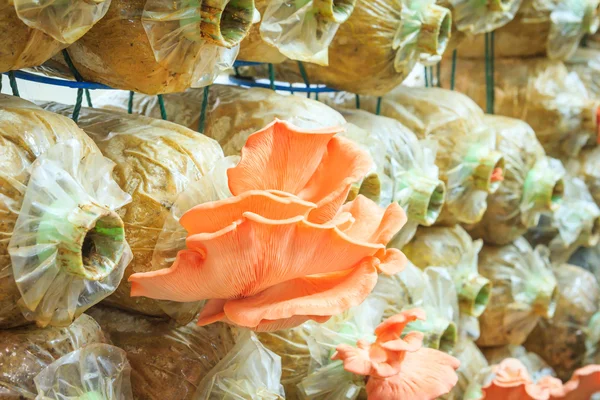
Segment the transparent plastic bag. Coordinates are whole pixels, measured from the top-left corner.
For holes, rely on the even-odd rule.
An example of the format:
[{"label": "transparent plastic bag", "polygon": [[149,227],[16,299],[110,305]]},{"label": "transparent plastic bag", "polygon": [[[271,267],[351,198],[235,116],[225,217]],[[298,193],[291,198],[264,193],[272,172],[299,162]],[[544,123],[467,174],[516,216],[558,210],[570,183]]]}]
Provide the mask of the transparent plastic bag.
[{"label": "transparent plastic bag", "polygon": [[[256,5],[262,17],[258,29],[252,29],[249,36],[241,45],[240,59],[261,62],[283,61],[280,57],[323,65],[328,65],[328,48],[341,24],[345,22],[353,12],[356,0],[335,1],[331,0],[312,0],[297,2],[286,0],[257,0]],[[274,57],[270,55],[271,51],[275,53]]]},{"label": "transparent plastic bag", "polygon": [[198,327],[194,321],[187,325],[179,326],[173,322],[131,313],[105,307],[94,307],[88,311],[100,325],[113,344],[124,350],[131,365],[131,382],[134,398],[138,399],[159,400],[171,399],[188,400],[195,399],[194,394],[198,385],[208,372],[218,364],[234,346],[236,334],[228,325],[217,323],[204,327]]},{"label": "transparent plastic bag", "polygon": [[442,400],[462,400],[466,399],[465,395],[468,387],[473,382],[480,372],[482,370],[488,367],[488,363],[484,355],[473,341],[465,338],[461,338],[457,345],[455,353],[461,364],[457,372],[459,379],[457,384],[449,394],[441,397]]},{"label": "transparent plastic bag", "polygon": [[[226,155],[239,155],[248,136],[270,123],[276,118],[285,120],[301,128],[309,129],[345,125],[345,120],[338,112],[320,102],[297,96],[286,96],[267,89],[256,88],[248,89],[225,85],[211,85],[206,113],[204,134],[218,141]],[[174,122],[194,130],[198,128],[203,99],[203,90],[191,89],[183,93],[169,94],[164,96],[168,116]],[[157,118],[161,115],[155,97],[134,95],[133,112]],[[97,107],[120,110],[127,110],[129,95],[113,93],[96,100]]]},{"label": "transparent plastic bag", "polygon": [[95,400],[132,400],[130,377],[131,368],[124,351],[114,346],[103,344],[92,344],[72,352],[55,361],[40,372],[34,379],[38,394],[35,400],[61,400],[67,398],[71,398]]},{"label": "transparent plastic bag", "polygon": [[547,245],[551,252],[551,261],[556,264],[561,264],[567,262],[571,255],[581,246],[588,247],[595,246],[600,238],[600,209],[596,204],[583,180],[571,175],[566,175],[564,181],[564,195],[560,206],[553,214],[540,220],[539,224],[528,232],[527,237],[530,242]]},{"label": "transparent plastic bag", "polygon": [[92,1],[80,0],[69,0],[60,2],[49,0],[34,1],[30,0],[13,0],[15,10],[20,19],[31,28],[39,30],[50,36],[57,41],[66,44],[71,44],[80,38],[100,20],[106,13],[111,3],[111,0],[96,0]]},{"label": "transparent plastic bag", "polygon": [[459,336],[459,314],[458,299],[452,278],[444,268],[428,268],[422,271],[409,262],[403,271],[393,276],[380,275],[377,285],[369,298],[382,302],[382,304],[373,303],[371,308],[383,311],[383,317],[374,324],[378,324],[384,318],[388,318],[408,309],[419,308],[424,309],[428,318],[424,321],[416,321],[409,324],[405,330],[407,332],[416,330],[424,333],[424,346],[440,350],[446,352],[453,353]]},{"label": "transparent plastic bag", "polygon": [[0,397],[10,399],[16,398],[31,399],[35,398],[37,390],[34,384],[34,377],[57,359],[83,347],[96,343],[107,343],[98,323],[89,316],[84,314],[79,317],[67,328],[50,327],[43,329],[32,326],[8,330],[0,330]]},{"label": "transparent plastic bag", "polygon": [[541,320],[524,345],[528,350],[536,353],[549,363],[561,379],[568,380],[576,369],[584,366],[584,358],[588,349],[587,344],[591,335],[588,326],[595,314],[599,311],[600,293],[600,287],[592,274],[577,266],[564,264],[555,266],[554,271],[558,284],[559,295],[555,315],[550,321]]},{"label": "transparent plastic bag", "polygon": [[[436,164],[439,169],[439,178],[446,183],[446,200],[438,223],[449,225],[457,223],[474,223],[480,220],[487,207],[487,195],[497,190],[501,183],[501,174],[504,164],[503,156],[495,150],[495,138],[492,131],[485,125],[483,111],[467,97],[457,92],[435,88],[420,88],[399,86],[381,99],[380,114],[397,120],[416,134],[419,139],[426,139],[437,144]],[[325,100],[329,104],[350,108],[354,106],[354,97],[346,93],[339,93]],[[378,100],[373,97],[361,97],[361,109],[376,113]]]},{"label": "transparent plastic bag", "polygon": [[[169,122],[136,115],[130,115],[104,110],[83,108],[80,113],[78,124],[97,144],[104,155],[116,164],[114,176],[118,184],[131,195],[133,201],[119,212],[125,224],[125,234],[133,252],[134,258],[125,271],[125,277],[113,295],[105,300],[110,304],[154,316],[165,316],[165,311],[160,307],[161,302],[142,297],[130,297],[131,284],[127,280],[134,272],[147,272],[165,266],[152,264],[154,250],[171,207],[181,192],[192,183],[206,175],[223,156],[220,146],[213,140],[179,125]],[[181,315],[170,309],[170,314],[181,322],[189,322],[196,314],[182,305]],[[71,115],[72,107],[48,102],[44,108],[66,115]]]},{"label": "transparent plastic bag", "polygon": [[[495,31],[495,58],[510,57],[547,56],[552,59],[564,60],[569,58],[576,49],[585,34],[592,34],[597,31],[599,22],[598,10],[599,0],[523,0],[523,4],[512,21]],[[462,42],[459,48],[459,53],[463,57],[483,59],[485,54],[484,47],[484,35],[473,36]]]},{"label": "transparent plastic bag", "polygon": [[[164,0],[113,0],[105,17],[100,21],[84,36],[67,49],[77,70],[85,80],[102,83],[115,88],[153,94],[183,91],[190,87],[199,87],[211,84],[220,72],[231,67],[239,49],[236,45],[243,39],[251,25],[254,11],[253,0],[242,0],[235,2],[223,0],[209,0],[202,2],[187,0],[168,1]],[[66,65],[60,58],[53,59],[65,69]]]},{"label": "transparent plastic bag", "polygon": [[[408,75],[423,55],[430,62],[438,62],[446,47],[451,29],[451,15],[448,9],[436,5],[434,0],[372,0],[370,1],[358,1],[349,19],[340,26],[329,48],[329,65],[325,66],[309,63],[300,64],[296,61],[288,61],[274,66],[276,79],[291,82],[304,82],[302,68],[310,83],[322,83],[337,89],[364,95],[383,95],[401,83]],[[265,66],[243,68],[244,72],[254,76],[269,76]]]},{"label": "transparent plastic bag", "polygon": [[567,169],[570,173],[579,177],[584,180],[596,204],[600,206],[600,147],[592,147],[583,149],[577,158],[570,158],[566,165]]},{"label": "transparent plastic bag", "polygon": [[301,398],[298,389],[297,385],[307,376],[311,362],[311,356],[309,348],[308,339],[311,333],[308,328],[308,324],[304,324],[297,327],[290,329],[273,332],[258,333],[257,335],[262,344],[271,351],[281,357],[282,369],[281,382],[284,387],[287,400]]},{"label": "transparent plastic bag", "polygon": [[55,54],[84,35],[95,23],[104,16],[112,0],[99,0],[95,1],[81,0],[66,0],[62,1],[44,0],[14,0],[12,1],[3,1],[0,7],[0,30],[2,34],[3,44],[0,48],[0,72],[3,72],[41,65]]},{"label": "transparent plastic bag", "polygon": [[483,2],[475,0],[443,0],[438,2],[452,11],[453,23],[458,31],[467,34],[478,34],[490,32],[510,22],[515,16],[523,0],[495,0]]},{"label": "transparent plastic bag", "polygon": [[451,228],[442,227],[424,228],[419,228],[413,240],[402,249],[405,254],[418,268],[437,267],[446,269],[454,283],[459,305],[461,325],[461,331],[472,339],[477,339],[479,335],[479,327],[476,320],[484,311],[488,305],[491,288],[490,281],[478,273],[478,254],[482,246],[481,240],[473,241],[467,232],[458,225]]},{"label": "transparent plastic bag", "polygon": [[[564,63],[543,58],[496,59],[494,64],[495,76],[494,114],[520,119],[526,122],[533,128],[547,155],[559,158],[566,156],[575,157],[586,144],[596,142],[599,130],[597,115],[600,101],[589,95],[584,84],[575,72],[570,73]],[[481,107],[485,107],[487,100],[485,78],[485,60],[477,60],[459,59],[457,63],[460,73],[456,74],[455,88],[469,96]],[[447,64],[441,71],[443,84],[450,81],[451,67]]]},{"label": "transparent plastic bag", "polygon": [[281,358],[277,355],[263,346],[254,333],[246,330],[238,339],[236,345],[203,379],[199,384],[195,399],[202,400],[235,400],[239,399],[256,400],[281,400],[285,398],[283,387],[280,382],[281,374]]},{"label": "transparent plastic bag", "polygon": [[533,249],[522,236],[511,244],[499,247],[491,246],[484,246],[479,254],[479,272],[491,281],[492,288],[488,306],[479,319],[481,331],[477,344],[483,347],[500,346],[509,344],[520,345],[525,341],[538,322],[540,318],[549,319],[553,317],[555,312],[559,294],[556,279],[550,265],[548,249],[541,245]]},{"label": "transparent plastic bag", "polygon": [[311,361],[310,369],[305,377],[298,385],[298,389],[301,394],[300,398],[309,399],[352,400],[360,397],[367,398],[363,392],[365,385],[364,377],[352,374],[344,369],[343,363],[331,360],[331,356],[335,353],[337,346],[341,344],[356,345],[357,341],[361,339],[371,342],[375,340],[375,329],[383,319],[383,311],[385,303],[379,298],[371,297],[360,305],[351,309],[340,315],[334,317],[325,324],[318,324],[311,322],[305,324],[310,334],[307,340],[310,351]]},{"label": "transparent plastic bag", "polygon": [[597,49],[579,47],[575,53],[567,60],[565,62],[566,67],[568,68],[569,72],[575,72],[579,77],[588,91],[588,96],[597,98],[600,97],[600,51]]},{"label": "transparent plastic bag", "polygon": [[[25,311],[28,318],[36,321],[40,324],[67,325],[86,308],[94,304],[112,291],[120,278],[119,271],[127,263],[118,265],[111,260],[94,266],[93,261],[66,263],[62,260],[48,264],[46,271],[38,270],[35,275],[21,277],[19,285],[15,283],[9,252],[9,245],[15,229],[20,229],[15,242],[34,244],[39,240],[38,246],[18,250],[23,257],[18,256],[16,269],[35,267],[37,257],[27,258],[27,254],[40,249],[39,244],[53,242],[55,252],[57,245],[79,252],[85,236],[76,240],[58,237],[54,231],[46,229],[33,236],[27,232],[40,223],[47,225],[54,218],[53,213],[60,209],[65,213],[67,205],[79,200],[103,214],[112,215],[110,219],[119,224],[112,211],[127,201],[126,195],[113,183],[111,176],[111,164],[94,153],[100,152],[93,142],[71,119],[46,111],[20,98],[0,95],[0,216],[0,231],[5,233],[0,240],[0,327],[5,328],[23,325],[27,321],[20,310]],[[67,272],[68,266],[81,272],[81,268],[102,268],[108,275],[104,281],[85,280]],[[63,205],[57,203],[44,212],[37,205],[52,206],[52,197],[37,197],[47,189],[54,191],[64,201]],[[35,172],[35,179],[30,179],[32,163],[53,147],[58,145]],[[65,222],[61,226],[65,233],[71,232],[76,227]],[[60,185],[66,182],[74,192],[62,193]],[[123,237],[108,241],[118,247],[123,243]],[[60,184],[55,183],[59,175],[67,179]],[[78,166],[80,158],[87,158],[86,162]],[[28,205],[21,209],[26,196]],[[19,301],[22,296],[24,290],[24,303]],[[34,225],[28,226],[26,221],[31,221]],[[94,181],[98,187],[89,186]],[[80,249],[71,247],[77,243]],[[59,263],[66,268],[58,269]],[[12,248],[16,258],[17,249]]]},{"label": "transparent plastic bag", "polygon": [[120,189],[112,177],[114,163],[103,157],[99,151],[90,153],[76,140],[68,140],[51,147],[32,164],[30,177],[8,247],[12,264],[13,276],[22,296],[19,305],[25,317],[43,327],[47,325],[65,326],[87,309],[111,294],[119,284],[132,255],[124,235],[124,223],[116,212],[131,201],[131,197]]},{"label": "transparent plastic bag", "polygon": [[[371,144],[375,142],[380,143],[383,147],[383,154],[373,151],[369,152],[377,165],[380,186],[379,195],[380,206],[394,201],[401,205],[407,213],[408,222],[396,236],[389,245],[401,249],[407,242],[411,240],[419,225],[430,226],[436,221],[441,211],[445,197],[445,185],[438,177],[438,169],[435,164],[436,150],[435,142],[428,140],[419,141],[414,133],[394,119],[376,115],[363,110],[339,109],[343,116],[349,123],[358,126],[365,135],[363,140]],[[348,126],[346,135],[352,139],[352,131]]]},{"label": "transparent plastic bag", "polygon": [[542,147],[530,126],[522,121],[506,117],[487,115],[485,120],[494,131],[496,139],[496,149],[501,152],[505,160],[504,179],[498,190],[488,196],[488,207],[480,223],[466,227],[470,234],[477,238],[482,238],[487,244],[502,245],[508,244],[526,232],[528,228],[534,227],[538,223],[541,213],[551,213],[559,209],[564,192],[564,169],[559,161],[547,158]]}]

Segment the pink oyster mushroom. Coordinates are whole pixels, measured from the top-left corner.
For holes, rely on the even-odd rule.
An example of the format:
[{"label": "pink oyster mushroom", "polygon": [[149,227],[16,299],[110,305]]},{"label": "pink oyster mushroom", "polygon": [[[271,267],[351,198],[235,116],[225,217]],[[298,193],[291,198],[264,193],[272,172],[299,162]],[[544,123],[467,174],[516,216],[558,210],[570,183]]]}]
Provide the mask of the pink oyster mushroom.
[{"label": "pink oyster mushroom", "polygon": [[406,222],[406,215],[400,206],[394,203],[384,209],[360,194],[354,201],[344,204],[352,185],[368,173],[371,163],[369,156],[350,140],[335,135],[343,129],[302,130],[284,121],[276,121],[250,136],[241,153],[241,159],[237,166],[227,170],[229,188],[233,197],[196,206],[183,215],[180,222],[188,232],[187,249],[180,251],[174,264],[168,269],[131,275],[132,295],[183,302],[208,300],[199,317],[199,326],[221,321],[259,331],[272,331],[296,326],[308,320],[324,322],[331,317],[361,303],[375,287],[378,272],[393,274],[402,270],[406,262],[405,256],[397,249],[387,249],[386,245]]},{"label": "pink oyster mushroom", "polygon": [[359,375],[368,376],[366,389],[369,400],[433,400],[448,392],[456,385],[458,378],[455,372],[460,365],[459,361],[453,357],[440,351],[422,347],[423,336],[422,332],[409,332],[401,339],[401,334],[407,324],[418,319],[425,320],[425,312],[419,309],[408,310],[389,318],[376,328],[376,343],[369,343],[360,339],[355,347],[344,344],[337,346],[337,352],[332,356],[332,360],[342,360],[347,371]]},{"label": "pink oyster mushroom", "polygon": [[600,365],[590,365],[576,370],[570,380],[564,385],[560,379],[549,376],[542,378],[536,384],[532,381],[525,366],[517,359],[507,358],[499,364],[493,367],[494,379],[482,389],[483,395],[480,399],[491,400],[587,400],[595,393],[600,391]]}]

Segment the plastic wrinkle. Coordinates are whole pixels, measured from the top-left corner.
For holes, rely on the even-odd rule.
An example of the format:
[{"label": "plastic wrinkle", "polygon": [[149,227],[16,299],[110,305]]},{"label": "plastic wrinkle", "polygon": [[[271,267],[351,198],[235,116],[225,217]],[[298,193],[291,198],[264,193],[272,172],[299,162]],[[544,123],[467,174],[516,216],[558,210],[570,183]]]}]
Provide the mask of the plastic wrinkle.
[{"label": "plastic wrinkle", "polygon": [[70,44],[74,42],[81,37],[99,21],[106,13],[111,3],[111,0],[96,0],[92,1],[78,0],[68,0],[59,2],[48,0],[33,2],[29,0],[13,0],[14,6],[20,19],[31,28],[38,29],[61,43]]},{"label": "plastic wrinkle", "polygon": [[245,331],[237,340],[235,347],[205,376],[199,384],[194,398],[201,400],[217,400],[229,398],[241,398],[251,400],[283,400],[285,396],[283,387],[280,382],[281,378],[281,358],[276,354],[263,346],[253,332]]},{"label": "plastic wrinkle", "polygon": [[92,344],[68,354],[62,357],[42,370],[34,379],[38,394],[35,400],[61,400],[65,398],[115,400],[133,400],[130,379],[131,368],[125,352],[117,347],[106,344]]}]

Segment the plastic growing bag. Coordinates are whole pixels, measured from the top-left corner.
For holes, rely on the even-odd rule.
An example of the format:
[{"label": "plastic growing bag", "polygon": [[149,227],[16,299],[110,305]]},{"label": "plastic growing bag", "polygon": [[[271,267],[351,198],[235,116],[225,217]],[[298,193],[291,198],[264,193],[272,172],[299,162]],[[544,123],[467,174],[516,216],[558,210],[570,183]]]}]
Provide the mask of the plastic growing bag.
[{"label": "plastic growing bag", "polygon": [[[548,155],[559,158],[566,156],[573,157],[588,143],[595,143],[598,135],[599,127],[597,121],[597,116],[600,100],[590,96],[583,83],[575,72],[570,73],[564,63],[543,58],[509,59],[496,59],[494,64],[495,76],[494,114],[520,119],[528,123],[534,130],[538,138]],[[482,107],[486,107],[485,61],[461,59],[457,62],[460,73],[456,75],[456,90],[462,91]],[[451,71],[450,66],[442,69],[442,80],[448,83]]]},{"label": "plastic growing bag", "polygon": [[133,400],[130,381],[130,366],[124,351],[116,347],[105,344],[92,344],[65,355],[48,366],[37,375],[34,380],[38,393],[35,400],[61,400],[67,398],[71,398],[95,400]]},{"label": "plastic growing bag", "polygon": [[569,71],[577,73],[587,90],[590,97],[596,98],[600,97],[600,50],[596,49],[580,47],[569,59],[564,62]]},{"label": "plastic growing bag", "polygon": [[532,249],[525,239],[519,238],[511,244],[499,247],[491,246],[484,246],[479,255],[479,272],[491,281],[492,288],[488,306],[479,319],[481,331],[477,344],[484,347],[497,346],[509,344],[519,345],[523,343],[541,318],[551,319],[555,312],[559,294],[556,279],[550,266],[548,249],[542,246]]},{"label": "plastic growing bag", "polygon": [[479,329],[476,318],[480,316],[487,307],[490,295],[491,285],[488,279],[480,275],[477,268],[478,262],[478,254],[482,246],[481,240],[473,241],[467,232],[457,225],[451,228],[442,227],[424,228],[419,228],[413,240],[404,247],[403,251],[410,260],[417,266],[422,269],[429,267],[438,267],[446,269],[449,275],[453,280],[458,298],[462,331],[473,339],[477,339],[479,335]]},{"label": "plastic growing bag", "polygon": [[[458,299],[453,282],[449,274],[443,268],[428,268],[422,271],[409,262],[403,271],[393,276],[380,275],[377,285],[369,298],[382,302],[382,304],[372,303],[372,312],[377,316],[380,308],[383,313],[383,318],[388,318],[408,309],[421,308],[426,312],[428,318],[424,321],[415,321],[409,324],[405,330],[408,332],[414,330],[424,333],[424,346],[452,353],[458,340],[458,322],[459,318]],[[379,324],[381,319],[374,323]]]},{"label": "plastic growing bag", "polygon": [[61,357],[81,348],[96,343],[105,343],[106,340],[98,324],[90,316],[83,314],[69,326],[65,328],[50,327],[43,329],[32,326],[8,330],[0,330],[0,397],[10,399],[16,398],[31,399],[35,398],[37,390],[34,384],[34,378],[45,368]]},{"label": "plastic growing bag", "polygon": [[[584,35],[596,32],[599,23],[598,14],[598,0],[524,0],[514,20],[495,31],[495,57],[516,57],[547,56],[552,59],[564,60],[569,58],[576,49]],[[484,59],[484,35],[476,35],[462,42],[458,50],[461,57],[476,58]]]},{"label": "plastic growing bag", "polygon": [[345,22],[353,12],[357,0],[345,0],[341,1],[327,0],[312,0],[296,2],[288,0],[256,0],[256,7],[261,15],[261,23],[252,28],[249,35],[241,45],[240,59],[249,61],[266,62],[282,62],[285,58],[324,65],[328,65],[328,48],[341,24]]},{"label": "plastic growing bag", "polygon": [[[116,164],[114,176],[117,182],[132,198],[132,202],[122,209],[121,213],[125,226],[125,233],[135,258],[125,271],[125,277],[113,295],[106,301],[110,304],[150,315],[161,316],[165,313],[157,301],[142,297],[130,297],[131,283],[127,282],[128,277],[135,272],[151,271],[154,267],[152,261],[154,249],[171,207],[181,192],[191,183],[198,180],[210,171],[218,160],[223,159],[223,154],[217,142],[181,126],[165,121],[145,117],[95,109],[81,109],[78,123],[96,143],[105,156]],[[73,107],[48,102],[44,107],[69,116]],[[182,304],[181,316],[174,310],[172,316],[183,322],[188,322],[195,316],[195,312],[185,309]]]},{"label": "plastic growing bag", "polygon": [[[297,385],[302,399],[318,399],[325,398],[334,400],[358,399],[365,387],[364,378],[346,371],[342,363],[331,359],[337,346],[341,344],[355,345],[358,340],[374,341],[375,335],[375,329],[383,319],[383,310],[384,302],[380,299],[372,297],[361,304],[333,318],[325,324],[318,324],[311,322],[305,324],[310,334],[307,340],[311,358],[311,366],[306,377]],[[367,398],[363,393],[361,398]]]},{"label": "plastic growing bag", "polygon": [[530,351],[537,353],[553,367],[560,379],[568,380],[574,371],[584,365],[584,358],[588,349],[588,343],[592,335],[589,326],[599,309],[600,295],[600,287],[591,273],[577,266],[564,264],[555,266],[554,271],[558,284],[559,295],[555,316],[549,321],[541,321],[525,343],[525,347]]},{"label": "plastic growing bag", "polygon": [[600,147],[590,147],[582,150],[580,154],[577,158],[573,158],[568,161],[566,165],[569,172],[583,179],[597,205],[600,205]]},{"label": "plastic growing bag", "polygon": [[[363,140],[370,143],[380,143],[383,147],[383,154],[371,153],[373,159],[377,165],[380,190],[378,194],[381,206],[394,200],[405,209],[408,219],[407,223],[389,245],[400,249],[413,237],[418,225],[429,226],[436,222],[444,203],[445,195],[445,185],[438,177],[438,169],[435,164],[436,148],[435,142],[430,140],[419,141],[414,133],[394,119],[376,115],[363,110],[339,109],[343,116],[350,124],[355,125],[362,129],[356,132],[362,132],[366,135]],[[356,131],[347,126],[346,136],[355,139],[351,134]]]},{"label": "plastic growing bag", "polygon": [[457,384],[449,394],[441,397],[442,400],[465,400],[466,391],[469,386],[475,379],[482,370],[488,367],[488,363],[486,358],[477,346],[471,339],[461,338],[456,346],[455,353],[461,364],[457,372],[459,379]]},{"label": "plastic growing bag", "polygon": [[[357,2],[353,12],[346,22],[341,25],[329,48],[329,66],[322,66],[310,63],[299,64],[295,61],[288,61],[275,66],[276,79],[292,82],[304,82],[302,70],[303,68],[310,83],[324,83],[334,88],[364,95],[383,95],[401,83],[408,75],[419,60],[422,54],[438,60],[446,48],[451,28],[451,15],[448,9],[436,5],[434,0],[373,0]],[[263,66],[244,69],[252,75],[267,76],[267,69]]]},{"label": "plastic growing bag", "polygon": [[[127,202],[128,196],[119,189],[111,178],[112,164],[101,157],[93,141],[68,118],[46,111],[20,98],[0,95],[0,216],[0,231],[6,233],[0,240],[0,327],[6,328],[21,325],[26,322],[21,311],[30,319],[43,326],[50,324],[64,326],[70,324],[75,317],[113,291],[120,279],[128,257],[119,258],[116,254],[125,252],[123,237],[118,235],[103,236],[94,225],[93,220],[102,221],[104,216],[117,229],[123,224],[113,211]],[[32,170],[32,164],[52,147],[53,151]],[[71,220],[57,220],[58,216],[70,213]],[[12,239],[11,251],[16,265],[10,264],[9,245]],[[98,254],[102,250],[119,250],[114,254]],[[61,233],[53,228],[60,221]],[[13,275],[13,268],[19,278],[18,285]],[[51,254],[59,255],[58,259],[47,258]],[[34,236],[28,232],[42,228]],[[86,212],[72,207],[82,205]],[[14,246],[28,244],[22,250]],[[87,227],[77,226],[82,221]],[[99,248],[89,247],[97,243]],[[40,265],[44,259],[49,262]]]},{"label": "plastic growing bag", "polygon": [[95,1],[81,0],[69,0],[61,1],[43,0],[39,1],[25,0],[4,0],[0,5],[0,31],[3,42],[0,48],[0,72],[2,72],[40,65],[62,49],[74,42],[82,36],[105,15],[112,0],[99,0]]},{"label": "plastic growing bag", "polygon": [[[322,103],[303,97],[282,95],[270,90],[257,88],[249,89],[224,85],[211,85],[206,113],[204,134],[218,141],[226,155],[239,155],[248,136],[270,123],[276,118],[288,121],[297,127],[309,129],[342,125],[346,122],[339,113]],[[169,94],[164,96],[167,113],[170,119],[174,122],[194,130],[198,129],[203,99],[203,90],[191,89],[183,93]],[[161,115],[155,97],[134,95],[133,112],[157,118]],[[111,93],[95,101],[98,107],[122,110],[127,110],[129,96],[125,93]]]},{"label": "plastic growing bag", "polygon": [[238,339],[235,347],[203,378],[198,387],[195,398],[199,400],[234,400],[238,399],[259,400],[283,400],[285,396],[280,380],[281,376],[281,358],[273,352],[266,349],[252,332],[246,330]]},{"label": "plastic growing bag", "polygon": [[68,325],[77,316],[112,293],[119,284],[132,255],[124,236],[124,224],[116,212],[131,201],[131,197],[120,189],[112,177],[114,163],[103,157],[99,151],[88,154],[78,140],[74,139],[53,145],[33,163],[28,184],[8,248],[12,264],[13,276],[22,296],[19,305],[26,318],[35,321],[39,326],[54,325]]},{"label": "plastic growing bag", "polygon": [[[115,88],[151,94],[182,91],[190,87],[199,87],[211,84],[219,73],[232,65],[238,51],[237,45],[247,33],[253,18],[254,7],[253,0],[208,0],[203,2],[186,0],[169,1],[163,0],[113,0],[105,18],[67,50],[77,70],[85,80],[102,83]],[[63,60],[54,59],[61,64],[65,67]]]},{"label": "plastic growing bag", "polygon": [[[495,139],[493,133],[485,124],[483,111],[467,97],[457,92],[435,88],[418,88],[399,86],[381,99],[380,114],[397,120],[416,134],[419,139],[427,139],[437,144],[436,164],[439,168],[440,179],[446,183],[446,201],[438,222],[448,226],[457,223],[474,223],[480,220],[487,207],[487,195],[497,190],[501,183],[504,161],[501,154],[495,150]],[[349,108],[354,106],[354,97],[342,92],[327,100],[333,104]],[[378,99],[364,96],[361,100],[361,108],[376,113]]]},{"label": "plastic growing bag", "polygon": [[476,0],[439,0],[439,4],[450,9],[452,13],[453,23],[457,30],[462,34],[479,34],[493,31],[498,28],[507,24],[514,18],[523,0],[493,0],[484,2]]},{"label": "plastic growing bag", "polygon": [[504,180],[496,192],[488,196],[488,207],[481,221],[476,224],[467,227],[470,234],[477,238],[482,238],[487,244],[504,245],[516,239],[538,223],[541,213],[551,213],[559,209],[565,188],[564,169],[560,161],[547,158],[541,145],[537,139],[534,132],[528,124],[520,120],[498,116],[487,115],[485,120],[496,135],[496,150],[501,152],[505,161]]},{"label": "plastic growing bag", "polygon": [[131,382],[134,398],[138,399],[159,400],[171,399],[186,400],[196,399],[194,394],[199,383],[206,375],[234,346],[234,332],[226,325],[217,323],[204,327],[199,327],[193,322],[187,325],[179,326],[172,322],[104,307],[95,307],[88,311],[98,322],[113,344],[124,350],[131,365]]},{"label": "plastic growing bag", "polygon": [[530,242],[545,244],[550,248],[552,262],[556,264],[566,263],[570,257],[580,246],[589,247],[597,245],[600,235],[600,209],[596,204],[589,191],[584,181],[577,177],[570,175],[566,175],[564,181],[564,196],[560,207],[552,214],[541,219],[538,225],[528,232],[527,237]]}]

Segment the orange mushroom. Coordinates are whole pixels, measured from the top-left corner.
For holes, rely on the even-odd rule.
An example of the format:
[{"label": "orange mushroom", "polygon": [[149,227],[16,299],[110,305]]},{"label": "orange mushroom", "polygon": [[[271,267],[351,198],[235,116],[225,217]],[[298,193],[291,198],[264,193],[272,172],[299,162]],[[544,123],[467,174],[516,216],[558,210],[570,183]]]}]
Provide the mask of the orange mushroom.
[{"label": "orange mushroom", "polygon": [[575,371],[571,379],[564,385],[560,379],[549,376],[544,377],[534,384],[525,367],[518,359],[507,358],[499,364],[493,367],[494,377],[487,385],[482,388],[483,396],[480,400],[589,400],[593,394],[600,391],[600,365],[589,365]]},{"label": "orange mushroom", "polygon": [[332,360],[342,360],[346,370],[352,373],[369,377],[366,387],[369,400],[412,399],[432,400],[444,394],[448,393],[457,382],[458,378],[455,372],[461,362],[446,353],[422,347],[423,333],[415,331],[408,333],[401,339],[401,335],[407,324],[417,319],[425,320],[425,312],[419,309],[405,311],[393,317],[389,318],[377,327],[375,331],[376,339],[375,343],[369,343],[363,340],[359,340],[356,347],[344,344],[337,346],[337,352],[332,356]]},{"label": "orange mushroom", "polygon": [[180,222],[188,233],[187,250],[181,250],[171,268],[131,275],[132,288],[131,295],[183,302],[209,300],[200,314],[199,325],[222,321],[260,331],[270,331],[296,326],[308,320],[323,322],[331,317],[361,303],[375,287],[378,272],[392,274],[401,271],[407,259],[398,249],[386,249],[387,244],[406,222],[406,214],[395,202],[385,210],[362,195],[342,206],[350,190],[351,184],[363,177],[370,167],[369,157],[350,141],[334,136],[340,129],[305,131],[278,120],[249,137],[238,165],[228,170],[229,186],[234,197],[198,205],[183,215]]}]

